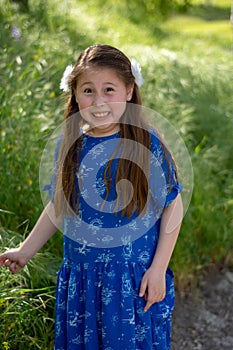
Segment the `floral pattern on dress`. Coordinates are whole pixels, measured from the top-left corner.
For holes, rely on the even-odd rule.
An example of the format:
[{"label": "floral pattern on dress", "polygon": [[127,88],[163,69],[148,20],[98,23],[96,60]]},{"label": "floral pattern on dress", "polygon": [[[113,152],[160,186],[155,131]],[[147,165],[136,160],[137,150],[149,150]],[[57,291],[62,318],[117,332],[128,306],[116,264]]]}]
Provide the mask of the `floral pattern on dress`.
[{"label": "floral pattern on dress", "polygon": [[[120,134],[98,138],[83,135],[83,139],[80,172],[77,176],[77,189],[79,185],[78,177],[82,177],[81,199],[79,205],[79,216],[65,217],[63,221],[64,249],[64,258],[58,274],[57,288],[54,350],[170,350],[171,321],[174,304],[174,279],[172,271],[168,269],[166,273],[166,297],[161,302],[153,304],[147,312],[143,310],[146,303],[144,298],[139,297],[141,279],[153,260],[159,236],[160,224],[162,209],[171,203],[182,189],[181,185],[172,177],[172,185],[168,179],[168,166],[164,158],[159,139],[153,131],[151,137],[152,169],[150,179],[150,199],[147,212],[140,220],[135,215],[130,218],[124,217],[119,213],[112,214],[116,194],[114,185],[102,211],[100,208],[106,191],[103,176],[104,167],[111,156],[120,138]],[[51,184],[47,188],[52,199],[54,175]],[[113,162],[112,176],[113,182],[116,171],[117,162]]]}]

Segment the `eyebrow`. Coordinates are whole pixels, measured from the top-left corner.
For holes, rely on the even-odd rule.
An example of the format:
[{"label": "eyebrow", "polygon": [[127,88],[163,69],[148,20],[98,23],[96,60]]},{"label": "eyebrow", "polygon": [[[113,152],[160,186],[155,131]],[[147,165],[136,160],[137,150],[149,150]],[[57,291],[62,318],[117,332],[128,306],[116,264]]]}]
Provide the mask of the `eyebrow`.
[{"label": "eyebrow", "polygon": [[[82,87],[85,85],[88,85],[89,84],[93,85],[93,83],[88,81],[83,83],[79,86]],[[110,85],[117,86],[117,85],[111,82],[104,82],[104,85]]]}]

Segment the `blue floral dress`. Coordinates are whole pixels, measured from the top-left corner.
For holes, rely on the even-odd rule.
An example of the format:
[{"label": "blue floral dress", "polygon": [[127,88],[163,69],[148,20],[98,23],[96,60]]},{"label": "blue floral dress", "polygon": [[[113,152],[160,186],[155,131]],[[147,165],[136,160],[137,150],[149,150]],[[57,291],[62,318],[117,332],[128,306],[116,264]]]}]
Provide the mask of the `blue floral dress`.
[{"label": "blue floral dress", "polygon": [[[174,200],[183,187],[176,180],[174,168],[169,176],[167,161],[164,157],[160,142],[153,131],[151,137],[149,186],[150,184],[150,198],[147,211],[144,216],[134,215],[130,218],[124,217],[119,212],[112,214],[117,194],[115,186],[111,188],[109,196],[103,208],[101,208],[106,192],[103,176],[105,167],[120,139],[120,133],[103,137],[93,137],[83,134],[80,173],[76,175],[76,187],[82,189],[79,204],[79,216],[64,217],[63,224],[64,246],[64,258],[58,274],[56,308],[54,350],[166,350],[170,349],[171,319],[174,306],[174,284],[172,271],[168,269],[166,275],[166,296],[164,300],[151,306],[148,311],[144,313],[145,300],[139,296],[141,279],[153,260],[159,236],[160,224],[162,210]],[[112,164],[111,175],[114,182],[118,160],[116,156]],[[48,189],[52,200],[54,184],[53,180]]]}]

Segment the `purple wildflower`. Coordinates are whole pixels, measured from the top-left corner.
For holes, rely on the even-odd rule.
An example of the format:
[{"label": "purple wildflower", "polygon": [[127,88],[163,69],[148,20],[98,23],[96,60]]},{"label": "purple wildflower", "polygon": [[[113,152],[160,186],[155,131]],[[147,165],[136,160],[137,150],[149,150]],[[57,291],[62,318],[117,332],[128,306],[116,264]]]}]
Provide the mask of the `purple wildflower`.
[{"label": "purple wildflower", "polygon": [[14,26],[12,29],[12,35],[14,39],[18,41],[19,39],[20,41],[21,34],[20,33],[20,29],[19,31],[18,27]]}]

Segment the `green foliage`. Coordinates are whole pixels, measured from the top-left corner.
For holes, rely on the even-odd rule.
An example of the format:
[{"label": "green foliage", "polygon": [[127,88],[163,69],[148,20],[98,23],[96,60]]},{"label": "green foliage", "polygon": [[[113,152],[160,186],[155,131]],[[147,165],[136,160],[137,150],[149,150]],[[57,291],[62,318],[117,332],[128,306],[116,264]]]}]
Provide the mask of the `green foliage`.
[{"label": "green foliage", "polygon": [[[215,1],[207,13],[202,1],[191,1],[192,6],[187,6],[187,15],[176,14],[174,7],[162,15],[158,10],[155,18],[153,10],[161,1],[83,1],[67,0],[63,2],[38,0],[29,2],[28,8],[20,9],[16,3],[0,0],[0,56],[1,79],[0,94],[0,169],[1,173],[0,212],[0,235],[3,248],[16,246],[32,227],[43,207],[40,195],[38,176],[41,155],[48,137],[61,122],[65,102],[59,92],[59,82],[65,66],[74,62],[79,52],[87,46],[97,42],[111,44],[120,48],[130,57],[136,57],[141,64],[145,83],[141,89],[144,105],[159,112],[175,126],[186,143],[192,159],[194,174],[194,190],[192,200],[184,221],[172,263],[177,276],[177,287],[184,288],[193,283],[209,264],[227,264],[232,267],[233,240],[232,236],[233,190],[232,180],[233,148],[233,115],[231,71],[233,67],[231,54],[232,44],[232,32],[229,22],[230,8]],[[0,269],[0,344],[11,349],[52,349],[53,315],[56,271],[58,267],[62,248],[61,235],[56,235],[23,272],[16,276],[9,273],[4,269]],[[180,6],[186,2],[175,1]],[[174,16],[169,17],[170,10]]]},{"label": "green foliage", "polygon": [[[1,32],[3,33],[1,41],[1,89],[0,93],[1,101],[0,111],[1,115],[0,131],[1,135],[1,152],[0,172],[5,175],[1,179],[1,188],[9,190],[2,191],[0,196],[1,210],[9,210],[15,214],[10,216],[1,214],[3,224],[12,229],[28,220],[34,222],[42,208],[39,193],[38,178],[39,160],[46,140],[51,129],[62,113],[61,107],[57,106],[58,85],[57,68],[52,57],[56,54],[46,44],[52,45],[47,39],[46,27],[41,26],[37,21],[30,20],[28,15],[23,15],[17,19],[17,12],[11,12],[1,7]],[[20,32],[20,39],[13,39],[12,32],[16,26]],[[35,198],[37,198],[37,202],[35,206]]]},{"label": "green foliage", "polygon": [[[55,273],[58,267],[58,259],[48,252],[44,252],[43,257],[39,254],[23,271],[16,275],[12,275],[9,271],[0,268],[0,344],[4,344],[10,349],[22,350],[26,348],[34,350],[41,349],[53,349],[53,334],[55,294]],[[0,242],[2,247],[13,248],[20,242],[22,238],[19,234],[1,229],[0,232]]]},{"label": "green foliage", "polygon": [[233,192],[232,179],[233,171],[232,167],[233,161],[233,123],[232,119],[233,105],[231,97],[233,93],[230,71],[228,56],[219,54],[216,60],[212,57],[204,57],[200,60],[197,56],[189,59],[182,53],[169,51],[162,49],[154,58],[156,64],[149,66],[149,62],[145,62],[144,73],[147,84],[143,89],[147,105],[163,114],[178,128],[189,150],[193,165],[194,173],[194,190],[192,200],[184,221],[179,240],[174,255],[174,269],[177,273],[179,286],[185,287],[200,275],[202,269],[212,263],[233,265],[232,255],[233,241],[231,233],[233,228],[232,214],[233,210],[232,196]]}]

